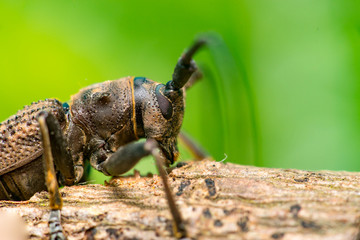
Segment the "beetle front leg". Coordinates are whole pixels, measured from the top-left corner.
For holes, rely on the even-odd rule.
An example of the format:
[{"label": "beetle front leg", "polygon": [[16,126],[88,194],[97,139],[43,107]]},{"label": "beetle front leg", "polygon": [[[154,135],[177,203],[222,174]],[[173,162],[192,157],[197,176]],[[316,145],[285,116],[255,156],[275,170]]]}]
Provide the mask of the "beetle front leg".
[{"label": "beetle front leg", "polygon": [[164,188],[167,198],[169,207],[172,215],[174,223],[173,228],[175,237],[179,238],[184,238],[188,235],[187,234],[184,221],[183,220],[179,210],[176,205],[173,194],[169,186],[167,175],[163,167],[164,163],[165,165],[164,159],[161,158],[159,153],[158,151],[158,147],[157,142],[153,140],[149,140],[144,147],[145,149],[149,150],[154,157],[155,159],[157,168],[162,179],[163,180]]},{"label": "beetle front leg", "polygon": [[185,227],[184,222],[174,200],[173,194],[169,186],[166,173],[162,166],[165,164],[158,151],[158,145],[156,141],[152,139],[149,139],[145,142],[139,142],[131,143],[121,147],[113,154],[103,162],[99,164],[97,169],[103,172],[104,174],[114,176],[118,176],[126,172],[132,168],[140,159],[149,155],[153,155],[155,159],[157,168],[162,179],[163,180],[164,188],[168,202],[169,207],[174,221],[174,231],[175,237],[180,238],[186,237],[186,231]]},{"label": "beetle front leg", "polygon": [[[99,164],[96,168],[98,170],[109,176],[119,176],[125,173],[130,170],[144,157],[149,156],[150,152],[144,148],[145,142],[134,142],[136,143],[131,143],[121,147],[114,153],[104,161]],[[93,162],[99,161],[95,158],[98,158],[103,155],[100,153],[94,153],[89,160]]]}]

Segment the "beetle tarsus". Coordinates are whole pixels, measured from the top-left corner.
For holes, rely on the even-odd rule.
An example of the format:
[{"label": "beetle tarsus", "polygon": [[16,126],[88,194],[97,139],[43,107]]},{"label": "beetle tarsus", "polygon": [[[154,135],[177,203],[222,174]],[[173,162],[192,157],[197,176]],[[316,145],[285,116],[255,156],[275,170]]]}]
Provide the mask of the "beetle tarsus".
[{"label": "beetle tarsus", "polygon": [[50,240],[65,240],[67,239],[63,233],[63,230],[61,224],[61,219],[60,210],[52,210],[50,213],[49,224],[50,236]]}]

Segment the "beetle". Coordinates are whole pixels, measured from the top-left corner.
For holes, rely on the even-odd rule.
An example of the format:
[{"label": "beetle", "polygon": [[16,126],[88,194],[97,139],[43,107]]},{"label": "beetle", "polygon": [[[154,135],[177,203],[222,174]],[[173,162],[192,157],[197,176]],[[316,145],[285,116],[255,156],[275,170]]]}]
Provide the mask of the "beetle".
[{"label": "beetle", "polygon": [[[127,77],[116,80],[94,84],[82,89],[76,94],[72,96],[69,102],[62,103],[54,98],[31,103],[0,124],[0,200],[28,200],[34,193],[48,189],[51,211],[49,223],[51,239],[65,239],[60,222],[60,211],[62,207],[62,201],[58,188],[58,183],[62,185],[72,185],[78,183],[84,175],[84,164],[88,159],[91,166],[106,175],[118,176],[128,171],[142,158],[148,155],[153,155],[164,184],[170,209],[175,222],[175,236],[182,237],[186,235],[186,230],[167,183],[166,175],[162,166],[172,164],[178,158],[177,138],[180,132],[184,113],[185,90],[193,84],[199,78],[198,69],[192,57],[207,42],[203,39],[199,39],[180,57],[175,67],[171,81],[164,85],[143,77]],[[147,141],[137,141],[143,138]]]}]

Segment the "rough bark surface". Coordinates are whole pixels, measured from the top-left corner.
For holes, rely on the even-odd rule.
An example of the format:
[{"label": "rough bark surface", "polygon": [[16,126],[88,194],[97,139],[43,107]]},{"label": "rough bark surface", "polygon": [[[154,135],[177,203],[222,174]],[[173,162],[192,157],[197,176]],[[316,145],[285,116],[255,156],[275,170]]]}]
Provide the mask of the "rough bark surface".
[{"label": "rough bark surface", "polygon": [[[223,163],[206,160],[198,162],[191,162],[184,166],[174,169],[169,175],[169,181],[176,197],[177,203],[186,222],[189,237],[195,239],[347,239],[360,239],[360,173],[325,171],[309,171],[261,168]],[[172,239],[172,222],[163,190],[161,179],[157,176],[151,177],[121,177],[112,180],[108,186],[98,185],[90,185],[65,187],[60,190],[64,198],[64,206],[62,212],[62,221],[65,232],[70,239]],[[47,196],[47,192],[42,192],[25,202],[0,201],[1,213],[15,212],[24,219],[31,239],[40,239],[48,237],[47,221],[49,216]]]}]

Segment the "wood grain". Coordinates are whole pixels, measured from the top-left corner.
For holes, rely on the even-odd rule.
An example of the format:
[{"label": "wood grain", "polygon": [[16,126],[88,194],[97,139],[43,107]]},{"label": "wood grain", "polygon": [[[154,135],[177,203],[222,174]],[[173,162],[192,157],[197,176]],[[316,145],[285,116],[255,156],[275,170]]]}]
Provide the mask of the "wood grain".
[{"label": "wood grain", "polygon": [[[190,162],[186,165],[175,169],[169,174],[169,181],[172,188],[178,205],[185,220],[189,237],[195,239],[336,239],[360,239],[360,173],[327,171],[309,171],[262,168],[203,160],[198,162]],[[60,190],[64,198],[64,207],[62,211],[62,220],[64,229],[69,239],[172,239],[172,222],[159,176],[145,177],[134,176],[112,179],[108,185],[90,185],[65,187]],[[26,223],[30,239],[42,239],[48,236],[47,220],[49,216],[47,196],[46,191],[37,194],[28,201],[20,202],[0,201],[0,210],[3,214],[11,212],[20,215]]]}]

